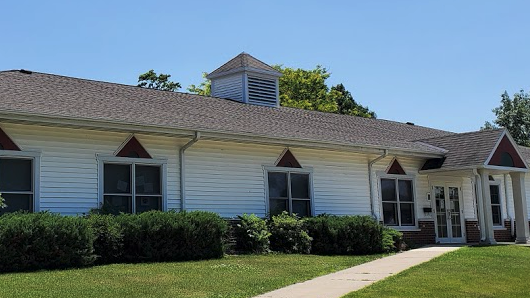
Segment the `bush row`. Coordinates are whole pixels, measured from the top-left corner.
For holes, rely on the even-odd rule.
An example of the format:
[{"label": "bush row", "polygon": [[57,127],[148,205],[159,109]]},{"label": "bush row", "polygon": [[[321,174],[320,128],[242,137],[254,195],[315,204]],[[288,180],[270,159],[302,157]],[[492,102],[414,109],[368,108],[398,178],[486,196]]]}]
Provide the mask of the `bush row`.
[{"label": "bush row", "polygon": [[117,216],[96,214],[83,217],[63,216],[46,212],[38,213],[14,213],[0,216],[0,272],[63,268],[88,266],[95,263],[100,264],[125,262],[173,261],[215,258],[223,256],[223,239],[227,229],[227,223],[217,214],[199,211],[189,212],[170,212],[150,211],[138,215],[122,214]]},{"label": "bush row", "polygon": [[236,237],[236,249],[242,252],[260,253],[271,250],[286,253],[308,253],[328,255],[357,255],[396,251],[401,248],[402,240],[402,233],[393,229],[385,227],[369,216],[344,216],[322,215],[315,217],[302,219],[285,213],[275,216],[269,221],[260,218],[255,215],[244,215],[239,217],[240,223],[236,225],[234,233]]}]

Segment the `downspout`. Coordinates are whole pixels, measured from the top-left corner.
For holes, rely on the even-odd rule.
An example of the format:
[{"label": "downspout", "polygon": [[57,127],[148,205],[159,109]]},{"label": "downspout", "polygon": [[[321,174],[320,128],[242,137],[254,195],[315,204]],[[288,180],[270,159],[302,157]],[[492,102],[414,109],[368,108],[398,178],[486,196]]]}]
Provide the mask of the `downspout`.
[{"label": "downspout", "polygon": [[379,215],[378,217],[375,213],[375,207],[373,186],[372,169],[374,164],[388,155],[388,150],[384,148],[384,151],[382,155],[369,162],[368,167],[369,190],[370,200],[370,207],[372,216],[376,219],[379,220]]},{"label": "downspout", "polygon": [[507,177],[508,179],[508,174],[504,174],[503,176],[504,180],[504,198],[506,209],[507,215],[509,216],[510,220],[510,226],[511,236],[514,237],[515,235],[515,231],[514,226],[515,224],[514,219],[514,215],[510,212],[508,212],[508,184]]},{"label": "downspout", "polygon": [[484,217],[483,199],[482,194],[483,193],[482,188],[482,179],[478,173],[477,169],[473,169],[473,174],[475,175],[476,187],[476,198],[478,205],[478,218],[480,230],[480,241],[484,241],[486,238],[484,227],[485,218]]},{"label": "downspout", "polygon": [[201,137],[201,136],[200,132],[196,131],[195,134],[194,138],[187,143],[182,147],[180,148],[179,153],[180,175],[180,203],[181,211],[182,211],[186,209],[185,200],[186,200],[185,193],[185,151],[190,147],[197,142],[198,142]]}]

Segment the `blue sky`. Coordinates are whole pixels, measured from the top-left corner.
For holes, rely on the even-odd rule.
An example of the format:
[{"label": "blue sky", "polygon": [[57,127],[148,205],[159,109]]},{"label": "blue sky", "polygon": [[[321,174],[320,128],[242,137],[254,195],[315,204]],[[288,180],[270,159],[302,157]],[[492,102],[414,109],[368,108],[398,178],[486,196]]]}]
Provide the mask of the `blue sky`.
[{"label": "blue sky", "polygon": [[504,89],[512,94],[522,88],[530,90],[530,1],[431,1],[425,0],[391,1],[277,1],[6,1],[0,7],[0,70],[25,68],[36,71],[136,85],[138,75],[150,69],[170,75],[184,86],[201,81],[201,72],[213,70],[243,50],[270,64],[282,64],[289,67],[312,68],[318,64],[325,66],[332,72],[329,84],[343,83],[358,101],[376,111],[379,118],[414,123],[458,132],[476,130],[486,121],[494,117],[491,109],[497,106]]}]

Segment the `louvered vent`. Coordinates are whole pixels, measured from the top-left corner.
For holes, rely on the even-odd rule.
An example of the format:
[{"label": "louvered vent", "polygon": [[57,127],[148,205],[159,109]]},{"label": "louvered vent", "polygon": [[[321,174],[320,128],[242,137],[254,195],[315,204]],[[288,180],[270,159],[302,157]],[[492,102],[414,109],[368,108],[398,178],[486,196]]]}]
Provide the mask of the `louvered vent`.
[{"label": "louvered vent", "polygon": [[254,77],[248,76],[248,102],[252,104],[262,105],[275,107],[278,105],[277,92],[277,87],[276,80],[272,79],[267,79],[258,77]]}]

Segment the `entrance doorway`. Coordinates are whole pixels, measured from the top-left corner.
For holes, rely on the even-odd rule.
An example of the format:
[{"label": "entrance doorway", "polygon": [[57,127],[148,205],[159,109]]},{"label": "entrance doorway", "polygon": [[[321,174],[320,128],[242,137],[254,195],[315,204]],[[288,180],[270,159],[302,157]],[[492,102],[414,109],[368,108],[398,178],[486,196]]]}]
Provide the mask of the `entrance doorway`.
[{"label": "entrance doorway", "polygon": [[442,243],[464,243],[465,239],[463,229],[463,212],[461,188],[458,185],[446,183],[437,183],[432,188],[435,204],[436,228],[437,242]]}]

